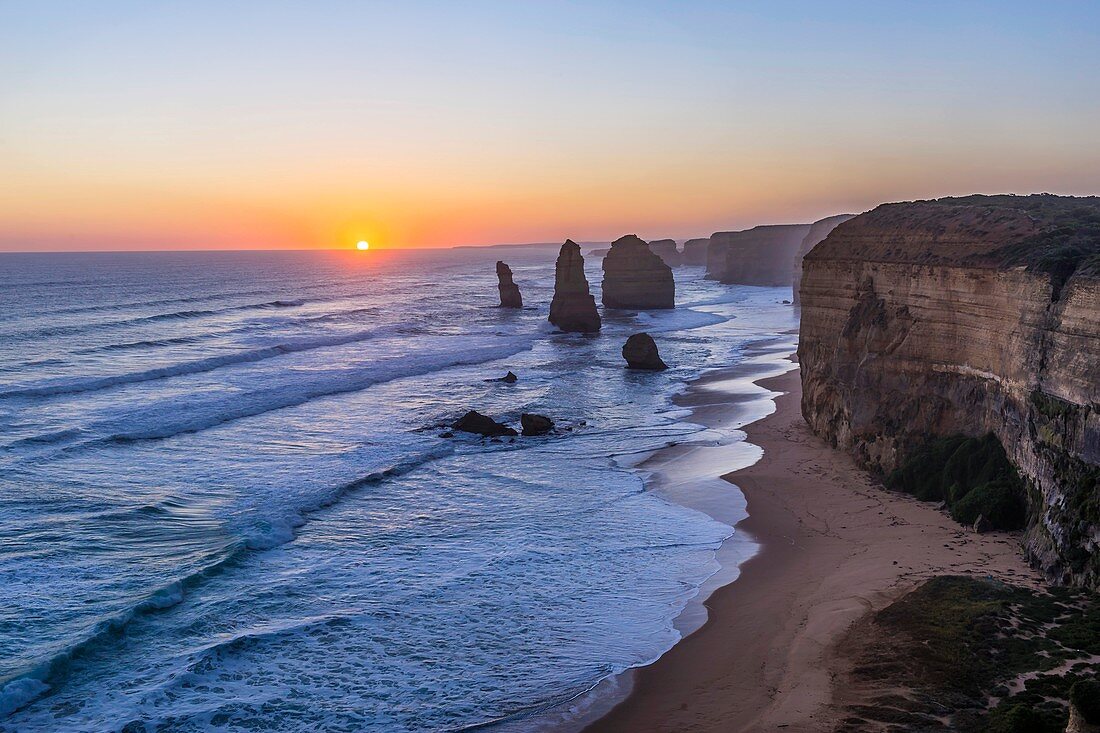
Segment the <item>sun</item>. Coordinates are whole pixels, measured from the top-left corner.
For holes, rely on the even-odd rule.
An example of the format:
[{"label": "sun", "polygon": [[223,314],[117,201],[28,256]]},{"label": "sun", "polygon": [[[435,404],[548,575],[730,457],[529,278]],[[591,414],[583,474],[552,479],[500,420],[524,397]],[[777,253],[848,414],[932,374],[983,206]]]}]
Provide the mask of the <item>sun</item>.
[{"label": "sun", "polygon": [[361,241],[356,244],[357,249],[363,251],[368,250],[370,245],[367,241]]}]

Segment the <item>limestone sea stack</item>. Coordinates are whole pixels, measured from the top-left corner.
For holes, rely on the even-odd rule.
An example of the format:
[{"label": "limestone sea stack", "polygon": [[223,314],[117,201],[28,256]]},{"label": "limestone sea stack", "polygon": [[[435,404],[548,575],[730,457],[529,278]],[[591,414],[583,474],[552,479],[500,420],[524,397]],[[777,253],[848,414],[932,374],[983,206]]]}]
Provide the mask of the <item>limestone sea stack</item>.
[{"label": "limestone sea stack", "polygon": [[682,265],[695,266],[705,266],[707,263],[707,254],[710,243],[710,238],[697,238],[686,241],[683,247],[682,260]]},{"label": "limestone sea stack", "polygon": [[824,239],[838,225],[854,217],[852,214],[840,214],[816,221],[812,224],[809,231],[801,243],[797,253],[794,265],[794,274],[792,283],[793,293],[793,301],[796,305],[800,303],[799,292],[802,274],[802,261],[805,255]]},{"label": "limestone sea stack", "polygon": [[[950,491],[920,498],[945,501],[957,519],[964,508],[991,518],[990,509],[1016,504],[1027,556],[1052,580],[1100,588],[1100,197],[976,196],[883,205],[839,225],[804,258],[798,355],[801,367],[803,416],[813,431],[905,491],[912,485],[906,477],[937,479],[932,488],[947,486]],[[986,482],[974,468],[983,456],[990,467],[1007,459],[1012,470]]]},{"label": "limestone sea stack", "polygon": [[605,307],[642,310],[651,309],[669,309],[674,307],[675,289],[674,279],[671,268],[657,255],[652,252],[646,242],[635,235],[627,235],[615,241],[603,261],[602,301]]},{"label": "limestone sea stack", "polygon": [[627,361],[627,369],[658,371],[667,369],[667,366],[660,357],[656,343],[650,335],[644,332],[631,335],[625,343],[622,349],[623,358]]},{"label": "limestone sea stack", "polygon": [[676,241],[672,239],[651,240],[649,243],[650,250],[661,258],[664,263],[670,267],[679,267],[682,263],[682,256],[677,247]]},{"label": "limestone sea stack", "polygon": [[522,300],[519,288],[513,281],[513,275],[509,266],[502,261],[497,261],[496,266],[496,272],[498,279],[498,287],[500,298],[500,307],[517,309],[522,308]]},{"label": "limestone sea stack", "polygon": [[793,277],[795,257],[800,245],[810,230],[810,224],[774,225],[758,226],[748,230],[732,232],[719,232],[712,235],[708,253],[706,277],[723,283],[768,286],[784,286],[790,284]]},{"label": "limestone sea stack", "polygon": [[587,333],[600,331],[601,321],[584,272],[584,259],[577,244],[571,240],[567,240],[562,246],[556,262],[554,295],[550,307],[549,322],[563,331]]}]

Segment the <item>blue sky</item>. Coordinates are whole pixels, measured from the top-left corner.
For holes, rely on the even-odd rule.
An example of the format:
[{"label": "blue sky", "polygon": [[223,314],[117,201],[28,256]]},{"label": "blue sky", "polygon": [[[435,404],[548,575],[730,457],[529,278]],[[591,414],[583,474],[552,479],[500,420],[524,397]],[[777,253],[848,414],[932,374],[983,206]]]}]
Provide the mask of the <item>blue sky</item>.
[{"label": "blue sky", "polygon": [[652,236],[686,236],[769,221],[802,220],[871,206],[880,201],[977,191],[1100,192],[1100,3],[946,2],[701,2],[405,3],[339,2],[0,2],[0,162],[22,185],[0,197],[0,248],[147,246],[336,246],[355,231],[389,240],[393,246],[612,236],[630,229]]}]

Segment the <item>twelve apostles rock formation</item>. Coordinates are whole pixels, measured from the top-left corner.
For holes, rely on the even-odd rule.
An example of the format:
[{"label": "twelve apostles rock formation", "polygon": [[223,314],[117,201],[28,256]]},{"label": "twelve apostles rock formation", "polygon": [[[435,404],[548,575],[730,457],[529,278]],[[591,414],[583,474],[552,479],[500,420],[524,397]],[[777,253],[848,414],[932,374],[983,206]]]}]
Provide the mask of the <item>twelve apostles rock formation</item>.
[{"label": "twelve apostles rock formation", "polygon": [[707,255],[710,243],[710,238],[697,238],[688,240],[684,243],[682,255],[682,264],[693,266],[705,266],[707,263]]},{"label": "twelve apostles rock formation", "polygon": [[828,236],[836,226],[854,217],[852,214],[842,214],[825,218],[814,222],[798,248],[793,267],[794,271],[792,280],[793,296],[793,303],[798,305],[800,301],[799,292],[802,275],[802,261],[805,255]]},{"label": "twelve apostles rock formation", "polygon": [[650,240],[649,245],[651,251],[659,256],[664,263],[670,267],[679,267],[682,263],[682,256],[677,247],[676,241],[671,239]]},{"label": "twelve apostles rock formation", "polygon": [[522,308],[522,300],[518,285],[514,284],[512,271],[509,266],[502,261],[497,261],[496,266],[496,272],[498,279],[498,287],[500,298],[500,307],[509,308]]},{"label": "twelve apostles rock formation", "polygon": [[660,357],[657,346],[653,338],[648,333],[635,333],[629,337],[622,348],[622,354],[627,363],[627,368],[632,369],[657,371],[667,369],[667,366]]},{"label": "twelve apostles rock formation", "polygon": [[549,321],[563,331],[588,333],[599,331],[601,327],[601,321],[584,272],[584,260],[578,245],[571,240],[567,240],[562,246],[556,261],[554,295],[550,306]]},{"label": "twelve apostles rock formation", "polygon": [[660,257],[652,252],[646,242],[635,235],[626,235],[613,242],[611,249],[603,261],[604,278],[602,285],[602,300],[605,307],[631,309],[665,309],[674,307],[675,284],[671,269]]},{"label": "twelve apostles rock formation", "polygon": [[716,233],[711,236],[707,260],[707,278],[730,284],[781,286],[791,284],[796,256],[800,245],[810,230],[810,224],[791,225],[765,225],[742,231]]},{"label": "twelve apostles rock formation", "polygon": [[[833,444],[851,452],[862,465],[886,474],[900,467],[906,471],[939,440],[969,436],[972,444],[988,443],[994,437],[1023,481],[1014,481],[1026,514],[1025,550],[1051,580],[1100,586],[1100,198],[1041,196],[976,196],[880,206],[841,225],[804,257],[799,354],[803,382],[802,412],[812,430]],[[956,469],[969,471],[970,456],[951,455]],[[949,464],[922,468],[948,474]]]}]

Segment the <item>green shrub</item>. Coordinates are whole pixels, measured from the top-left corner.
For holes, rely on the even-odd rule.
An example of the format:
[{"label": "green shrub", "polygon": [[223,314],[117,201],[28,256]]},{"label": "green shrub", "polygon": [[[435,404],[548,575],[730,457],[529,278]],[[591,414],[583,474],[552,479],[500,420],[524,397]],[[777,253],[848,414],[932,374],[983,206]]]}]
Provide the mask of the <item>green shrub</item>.
[{"label": "green shrub", "polygon": [[1088,724],[1100,724],[1100,682],[1093,680],[1080,680],[1073,685],[1070,691],[1070,700]]},{"label": "green shrub", "polygon": [[985,516],[994,527],[1001,529],[1019,529],[1026,521],[1026,491],[1023,483],[996,436],[988,434],[980,439],[958,435],[932,439],[913,452],[907,461],[887,478],[886,487],[904,492],[926,501],[945,501],[957,521],[972,525],[979,515]]},{"label": "green shrub", "polygon": [[999,707],[990,714],[983,729],[983,733],[1047,733],[1061,733],[1061,727],[1047,716],[1037,712],[1024,705],[1018,704],[1010,706]]},{"label": "green shrub", "polygon": [[1006,529],[1017,529],[1023,527],[1026,519],[1026,507],[1017,485],[1008,480],[1000,478],[974,488],[959,499],[950,509],[951,516],[958,522],[969,525],[973,525],[979,515],[983,516],[995,527]]}]

